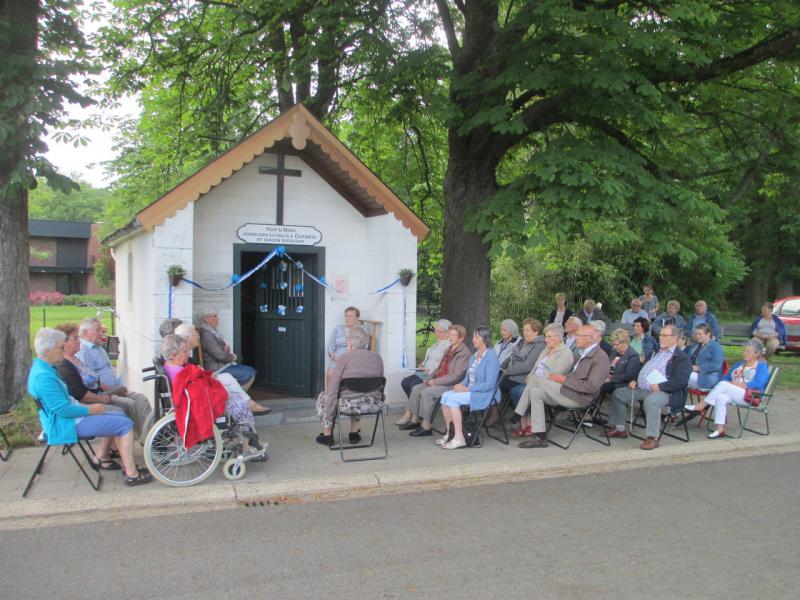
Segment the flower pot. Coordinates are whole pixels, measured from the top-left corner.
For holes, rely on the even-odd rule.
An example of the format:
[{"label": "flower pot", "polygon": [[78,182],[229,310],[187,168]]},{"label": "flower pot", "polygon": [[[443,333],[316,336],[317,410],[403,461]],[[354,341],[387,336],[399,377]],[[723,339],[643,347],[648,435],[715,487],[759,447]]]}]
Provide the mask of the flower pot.
[{"label": "flower pot", "polygon": [[404,275],[400,276],[400,281],[401,285],[405,286],[409,285],[414,276],[413,274],[407,274],[409,275]]},{"label": "flower pot", "polygon": [[171,286],[176,287],[180,284],[183,279],[183,275],[170,275]]}]

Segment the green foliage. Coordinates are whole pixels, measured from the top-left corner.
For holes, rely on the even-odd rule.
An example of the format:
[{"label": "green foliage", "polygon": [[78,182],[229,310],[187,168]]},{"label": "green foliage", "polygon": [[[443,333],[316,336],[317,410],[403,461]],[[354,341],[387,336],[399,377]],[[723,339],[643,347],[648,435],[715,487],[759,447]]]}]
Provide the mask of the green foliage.
[{"label": "green foliage", "polygon": [[12,447],[25,447],[35,445],[36,441],[41,430],[41,424],[38,417],[38,410],[32,398],[27,395],[5,415],[0,418],[0,423]]},{"label": "green foliage", "polygon": [[115,264],[109,248],[103,246],[93,266],[93,273],[96,281],[101,288],[109,288],[113,285],[115,274]]},{"label": "green foliage", "polygon": [[93,305],[107,307],[111,306],[113,298],[109,295],[81,295],[75,294],[73,295],[65,295],[62,301],[62,305],[67,306],[74,306],[91,304]]},{"label": "green foliage", "polygon": [[36,188],[29,193],[28,215],[32,219],[74,221],[89,223],[94,223],[100,218],[110,197],[109,190],[95,188],[86,182],[76,181],[77,187],[64,191],[50,188],[44,180],[39,180]]},{"label": "green foliage", "polygon": [[[79,28],[78,3],[72,0],[57,0],[43,3],[39,6],[38,31],[29,31],[29,24],[9,22],[5,17],[5,10],[0,17],[0,46],[4,57],[0,67],[0,86],[3,109],[0,113],[0,162],[3,166],[0,182],[0,200],[11,196],[21,191],[35,188],[39,177],[44,178],[52,188],[65,192],[78,187],[70,179],[56,172],[54,168],[44,157],[47,147],[41,138],[48,130],[72,126],[65,117],[65,103],[87,106],[93,101],[76,91],[72,77],[94,70],[88,55],[88,48]],[[80,144],[82,138],[66,130],[59,132],[62,139]],[[38,52],[19,51],[31,39]],[[29,1],[23,12],[38,4]]]}]

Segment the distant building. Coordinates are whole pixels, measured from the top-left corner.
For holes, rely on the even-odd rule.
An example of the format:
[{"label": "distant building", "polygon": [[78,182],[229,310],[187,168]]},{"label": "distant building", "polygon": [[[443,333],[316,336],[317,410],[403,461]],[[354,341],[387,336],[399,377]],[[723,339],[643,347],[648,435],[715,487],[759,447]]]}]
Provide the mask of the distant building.
[{"label": "distant building", "polygon": [[110,294],[112,290],[98,286],[93,274],[93,267],[100,254],[100,245],[96,235],[98,224],[65,221],[29,220],[30,248],[43,256],[37,258],[32,254],[30,258],[30,291],[60,292],[66,295],[73,294]]}]

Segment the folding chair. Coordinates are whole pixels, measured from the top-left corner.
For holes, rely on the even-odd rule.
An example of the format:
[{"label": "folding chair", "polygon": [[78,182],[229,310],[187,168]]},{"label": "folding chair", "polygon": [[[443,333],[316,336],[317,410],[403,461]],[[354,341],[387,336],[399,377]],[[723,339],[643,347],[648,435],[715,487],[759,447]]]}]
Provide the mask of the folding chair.
[{"label": "folding chair", "polygon": [[[743,434],[745,430],[763,436],[769,435],[770,430],[769,427],[768,415],[769,405],[772,398],[780,376],[780,367],[771,367],[768,381],[764,391],[760,392],[755,391],[751,392],[753,397],[760,399],[760,404],[757,406],[750,404],[743,406],[736,404],[737,414],[740,426],[740,430],[737,437],[740,438]],[[746,427],[751,412],[759,413],[763,415],[765,419],[766,431],[760,431]],[[744,421],[742,421],[741,410],[746,411]]]},{"label": "folding chair", "polygon": [[[23,498],[26,497],[37,475],[41,474],[43,470],[45,460],[51,447],[56,446],[62,446],[61,454],[69,454],[93,489],[98,492],[102,481],[102,474],[98,466],[94,464],[84,444],[92,451],[90,441],[94,439],[94,436],[79,436],[76,443],[60,444],[50,444],[45,435],[44,440],[46,444],[44,451],[33,472],[22,494]],[[97,477],[95,482],[90,476],[74,452],[72,447],[76,445],[79,447],[83,455],[91,469],[97,472]],[[34,401],[39,409],[47,415],[47,412],[40,400],[34,397]]]},{"label": "folding chair", "polygon": [[[13,450],[9,441],[1,426],[0,426],[0,439],[2,439],[5,447],[5,451],[0,450],[0,460],[7,461],[11,454]],[[6,414],[8,411],[8,409],[4,409],[0,414]]]},{"label": "folding chair", "polygon": [[[496,424],[491,427],[487,425],[486,420],[491,408],[496,405],[499,411],[499,403],[496,398],[500,381],[503,375],[502,369],[498,375],[492,394],[489,405],[483,409],[475,410],[468,409],[469,412],[462,418],[471,420],[473,423],[477,423],[476,434],[467,443],[467,447],[481,447],[480,434],[482,428],[487,436],[506,445],[509,445],[509,436],[503,419],[499,418]],[[499,426],[502,432],[502,438],[492,434],[492,429]]]},{"label": "folding chair", "polygon": [[[592,440],[607,446],[611,446],[611,441],[607,434],[605,428],[601,428],[604,434],[604,439],[591,435],[586,429],[592,427],[594,419],[599,416],[600,407],[605,396],[604,392],[598,392],[586,408],[570,408],[559,406],[545,406],[549,413],[550,419],[546,432],[548,442],[562,449],[567,450],[577,436],[579,432],[583,432],[585,436]],[[572,433],[568,442],[564,445],[551,439],[550,432],[553,427]],[[569,415],[568,422],[572,422],[575,427],[568,427],[558,422],[556,417],[559,411],[567,411]]]},{"label": "folding chair", "polygon": [[[345,378],[341,381],[337,398],[337,409],[332,426],[332,433],[335,428],[340,416],[359,417],[366,415],[375,415],[375,421],[370,442],[366,444],[355,444],[343,445],[343,429],[340,422],[338,428],[339,446],[334,446],[332,441],[329,450],[339,450],[342,462],[353,462],[383,459],[388,456],[388,440],[386,430],[386,416],[388,412],[384,391],[386,382],[385,377],[369,377],[365,378]],[[358,406],[357,402],[351,409],[343,409],[341,398],[343,390],[347,390],[363,395],[373,392],[379,392],[381,400],[378,406]],[[382,424],[384,444],[384,453],[381,455],[347,459],[344,455],[344,450],[373,447],[379,420]],[[352,398],[347,400],[351,402]]]},{"label": "folding chair", "polygon": [[[688,399],[692,399],[692,404],[697,404],[706,396],[710,393],[711,389],[709,388],[688,388],[687,393]],[[704,421],[711,421],[711,416],[713,412],[713,407],[709,405],[701,412],[697,427],[697,429],[701,427]],[[722,370],[722,374],[723,376],[727,374],[729,369],[729,365],[727,361],[723,361]]]},{"label": "folding chair", "polygon": [[[668,411],[666,415],[662,415],[659,435],[656,441],[660,442],[663,436],[666,436],[684,442],[689,442],[688,422],[693,414],[688,412],[682,407],[679,415],[673,415]],[[639,409],[636,413],[634,418],[630,421],[630,435],[635,438],[643,441],[645,437],[637,435],[633,431],[634,426],[643,428],[646,426],[645,419],[645,415],[643,406],[644,400],[639,401]],[[666,430],[673,428],[683,427],[684,432],[684,437]]]}]

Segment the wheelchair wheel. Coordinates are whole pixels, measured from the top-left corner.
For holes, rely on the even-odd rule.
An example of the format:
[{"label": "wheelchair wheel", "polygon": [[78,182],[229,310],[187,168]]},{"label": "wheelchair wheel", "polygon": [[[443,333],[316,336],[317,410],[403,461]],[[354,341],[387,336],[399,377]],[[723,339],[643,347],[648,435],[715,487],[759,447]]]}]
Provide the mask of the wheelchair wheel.
[{"label": "wheelchair wheel", "polygon": [[166,485],[177,487],[194,485],[206,479],[218,465],[222,454],[222,440],[219,430],[214,426],[213,437],[190,448],[185,448],[178,433],[174,412],[161,418],[150,430],[145,441],[144,456],[147,467],[154,477]]},{"label": "wheelchair wheel", "polygon": [[243,478],[246,472],[246,466],[243,461],[238,467],[236,466],[237,458],[230,458],[223,464],[223,473],[226,479],[234,481]]}]

